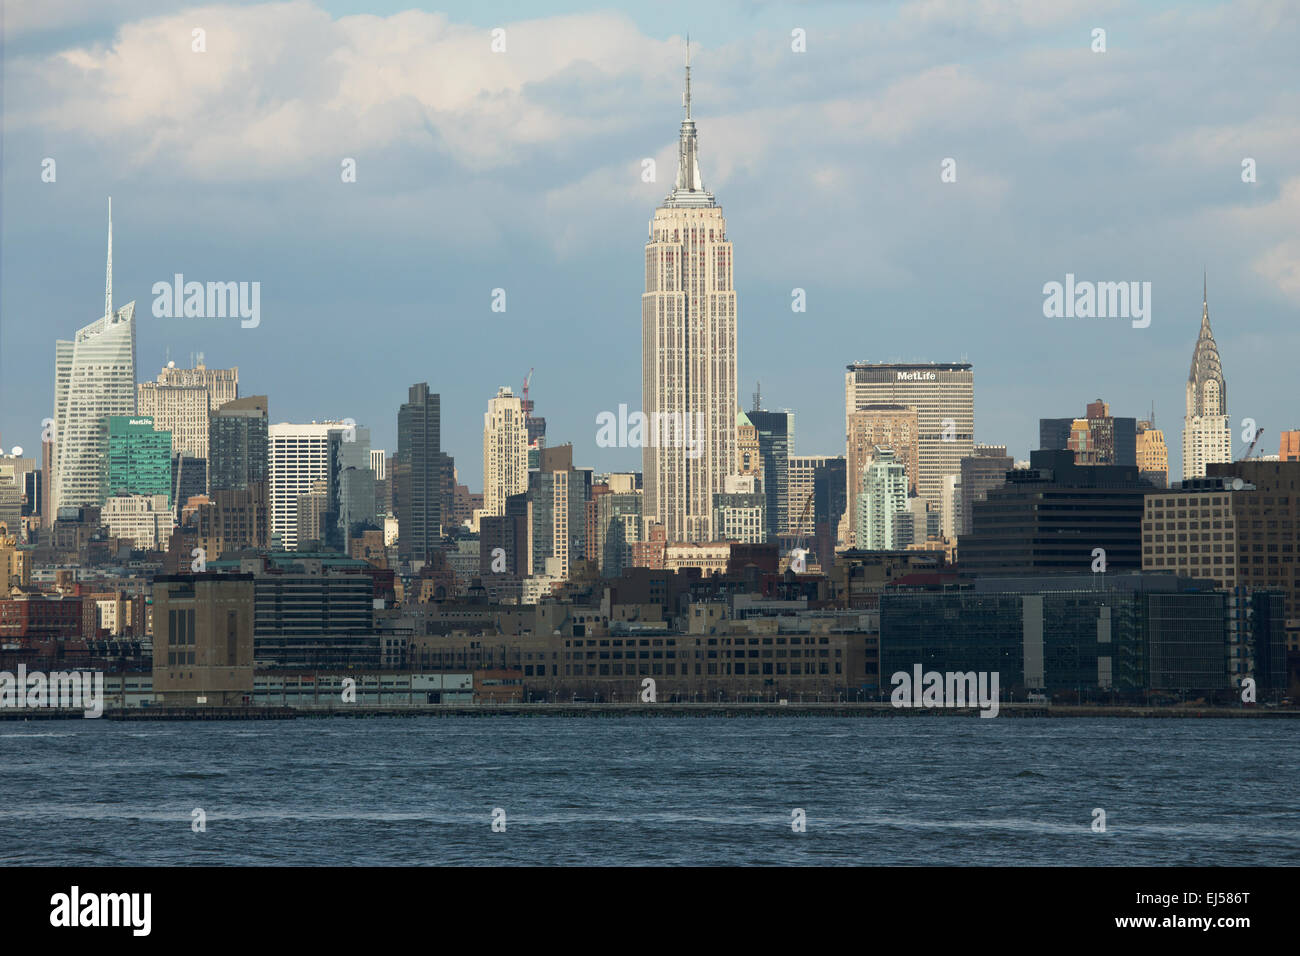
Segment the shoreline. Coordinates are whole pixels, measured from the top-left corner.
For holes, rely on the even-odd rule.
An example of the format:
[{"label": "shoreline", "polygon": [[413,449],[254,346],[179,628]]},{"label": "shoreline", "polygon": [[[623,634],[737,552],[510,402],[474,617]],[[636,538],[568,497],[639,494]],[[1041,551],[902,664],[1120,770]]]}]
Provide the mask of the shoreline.
[{"label": "shoreline", "polygon": [[[82,710],[69,708],[0,709],[0,720],[99,719],[119,721],[198,720],[278,720],[323,718],[450,717],[567,717],[571,718],[666,717],[856,717],[863,718],[906,717],[915,718],[955,716],[980,718],[979,708],[897,708],[890,704],[874,702],[809,702],[784,704],[765,702],[588,703],[504,703],[440,704],[421,706],[330,705],[230,707],[105,707],[101,718],[86,718]],[[1232,707],[1199,706],[1055,705],[1019,703],[1002,703],[996,716],[1017,718],[1264,719],[1300,718],[1300,708]]]}]

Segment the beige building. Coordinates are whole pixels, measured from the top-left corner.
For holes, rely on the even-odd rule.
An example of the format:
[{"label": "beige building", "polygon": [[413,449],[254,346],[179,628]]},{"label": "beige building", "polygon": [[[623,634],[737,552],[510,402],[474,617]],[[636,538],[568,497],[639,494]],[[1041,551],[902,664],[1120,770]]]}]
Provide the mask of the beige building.
[{"label": "beige building", "polygon": [[18,538],[7,530],[6,526],[0,524],[0,594],[8,595],[9,586],[16,585],[26,588],[30,583],[30,562],[28,553],[18,548]]},{"label": "beige building", "polygon": [[915,408],[899,404],[881,403],[867,405],[849,415],[846,457],[848,483],[849,527],[856,530],[859,526],[859,499],[864,490],[865,474],[873,460],[875,448],[890,449],[895,461],[903,466],[907,481],[907,494],[917,494],[918,454],[918,416]]},{"label": "beige building", "polygon": [[483,445],[483,504],[481,514],[496,516],[505,515],[506,497],[528,491],[528,444],[527,424],[521,398],[514,396],[508,387],[500,387],[495,397],[490,400],[484,418]]},{"label": "beige building", "polygon": [[252,574],[161,575],[155,579],[153,594],[153,688],[156,699],[166,705],[234,706],[250,702],[253,690],[253,638],[254,582]]},{"label": "beige building", "polygon": [[208,393],[210,411],[216,411],[220,406],[238,398],[238,368],[220,369],[210,369],[205,366],[201,354],[193,369],[176,368],[174,362],[169,362],[167,367],[163,368],[157,378],[157,384],[172,387],[203,387]]},{"label": "beige building", "polygon": [[703,542],[701,543],[671,543],[667,545],[664,565],[667,570],[678,571],[684,568],[700,568],[705,576],[714,573],[725,573],[730,556],[730,542]]},{"label": "beige building", "polygon": [[686,67],[685,117],[680,128],[678,165],[674,187],[653,216],[645,249],[645,291],[642,298],[643,410],[648,420],[642,448],[645,517],[664,526],[668,541],[704,542],[713,539],[713,495],[724,492],[724,479],[734,471],[736,459],[737,359],[737,304],[734,286],[732,243],[727,239],[725,219],[712,194],[704,189],[699,169],[697,131],[691,114],[690,67]]},{"label": "beige building", "polygon": [[155,551],[167,551],[174,525],[174,516],[169,506],[168,496],[160,494],[150,495],[127,494],[108,496],[101,510],[101,522],[113,537],[132,539],[135,549]]},{"label": "beige building", "polygon": [[918,415],[916,493],[934,504],[936,509],[941,507],[945,475],[961,474],[960,460],[971,455],[973,450],[974,415],[972,366],[967,363],[918,363],[914,364],[856,363],[849,366],[845,378],[846,437],[849,432],[851,415],[872,405],[891,404],[913,407]]},{"label": "beige building", "polygon": [[756,476],[761,483],[763,466],[757,429],[742,410],[737,417],[737,459],[734,474],[744,476]]},{"label": "beige building", "polygon": [[152,416],[155,431],[170,431],[172,436],[172,454],[207,460],[209,455],[210,407],[209,393],[206,388],[199,386],[178,386],[164,385],[154,382],[142,382],[137,385],[137,403],[140,416]]},{"label": "beige building", "polygon": [[1163,432],[1155,427],[1152,421],[1140,420],[1136,426],[1136,463],[1141,473],[1159,487],[1168,487],[1168,452]]},{"label": "beige building", "polygon": [[[804,509],[815,489],[815,473],[817,468],[832,460],[835,456],[814,455],[810,456],[789,455],[788,459],[787,472],[787,503],[788,527],[785,533],[812,537],[815,533],[815,517],[812,507]],[[801,527],[800,519],[807,512]]]}]

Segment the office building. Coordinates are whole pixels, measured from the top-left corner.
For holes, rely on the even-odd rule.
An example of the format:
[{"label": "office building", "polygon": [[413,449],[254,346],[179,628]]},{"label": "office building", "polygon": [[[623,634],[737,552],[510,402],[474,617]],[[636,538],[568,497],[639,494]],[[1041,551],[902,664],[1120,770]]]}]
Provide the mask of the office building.
[{"label": "office building", "polygon": [[643,409],[648,418],[643,455],[644,510],[647,518],[664,525],[668,541],[702,542],[712,540],[713,495],[724,492],[724,480],[735,468],[737,389],[737,305],[734,285],[732,244],[727,239],[725,218],[713,195],[704,189],[699,170],[697,130],[691,112],[690,69],[688,65],[675,185],[651,220],[645,251],[645,292],[642,299]]},{"label": "office building", "polygon": [[164,494],[112,494],[105,500],[100,513],[100,521],[112,537],[130,539],[135,549],[149,551],[167,551],[175,523],[168,496]]},{"label": "office building", "polygon": [[[867,468],[872,462],[875,447],[887,448],[892,452],[893,460],[901,464],[907,478],[907,494],[914,495],[918,493],[918,485],[919,423],[917,411],[914,407],[888,403],[873,403],[849,414],[846,456],[849,480],[852,484],[849,490],[850,527],[855,535],[861,518],[856,506],[863,491]],[[856,547],[867,547],[859,542]]]},{"label": "office building", "polygon": [[1168,452],[1163,432],[1155,428],[1153,419],[1137,421],[1136,448],[1136,462],[1142,477],[1154,486],[1162,489],[1168,486]]},{"label": "office building", "polygon": [[786,532],[791,520],[789,513],[790,501],[789,462],[794,440],[794,413],[787,410],[778,412],[755,409],[748,414],[748,418],[755,427],[762,469],[760,490],[765,500],[766,539],[773,541]]},{"label": "office building", "polygon": [[268,450],[268,399],[264,394],[237,399],[225,403],[212,412],[210,451],[210,487],[214,492],[220,490],[244,490],[253,484],[265,484],[268,480],[269,457]]},{"label": "office building", "polygon": [[105,451],[100,501],[117,494],[163,495],[170,506],[173,491],[171,447],[173,442],[170,433],[156,430],[152,419],[147,417],[107,416],[104,420],[102,446]]},{"label": "office building", "polygon": [[54,420],[53,429],[54,453],[52,511],[98,504],[102,499],[103,466],[106,450],[105,417],[136,415],[134,300],[118,310],[112,306],[112,229],[110,201],[104,316],[79,330],[72,341],[57,340]]},{"label": "office building", "polygon": [[574,468],[572,462],[572,444],[540,449],[540,468],[529,473],[527,502],[531,523],[531,575],[546,573],[560,580],[567,580],[576,561],[585,557],[586,535],[586,503],[591,497],[592,473],[590,469]]},{"label": "office building", "polygon": [[152,417],[156,430],[169,432],[172,437],[172,454],[207,460],[209,456],[211,410],[208,390],[202,386],[167,385],[156,382],[142,382],[137,385],[137,414],[142,417]]},{"label": "office building", "polygon": [[208,369],[204,363],[202,353],[199,352],[193,368],[178,368],[174,361],[169,361],[156,378],[156,385],[172,388],[204,388],[208,395],[209,409],[213,413],[222,406],[238,398],[238,367],[226,369]]},{"label": "office building", "polygon": [[1103,557],[1106,571],[1138,570],[1142,567],[1141,550],[1143,496],[1154,489],[1140,478],[1136,466],[1077,465],[1070,450],[1036,450],[1031,453],[1030,468],[1009,471],[1005,485],[987,490],[985,500],[973,502],[972,531],[962,539],[960,548],[961,570],[978,574],[1078,573],[1088,571]]},{"label": "office building", "polygon": [[789,521],[786,531],[786,535],[812,537],[815,533],[815,519],[813,507],[816,486],[815,481],[817,469],[837,459],[837,456],[817,455],[791,455],[788,460],[787,514]]},{"label": "office building", "polygon": [[324,482],[327,510],[337,518],[338,479],[344,432],[350,427],[340,422],[302,424],[280,423],[268,427],[269,491],[269,508],[272,546],[287,551],[298,550],[298,507],[300,497],[313,494],[317,482]]},{"label": "office building", "polygon": [[756,489],[758,482],[754,475],[728,476],[724,486],[725,492],[714,496],[714,523],[715,533],[719,541],[759,544],[768,539],[765,516],[767,497]]},{"label": "office building", "polygon": [[[1204,583],[1167,575],[1129,573],[1109,576],[1102,582],[1090,574],[1044,577],[980,579],[972,588],[925,592],[885,592],[880,599],[880,663],[883,682],[899,670],[910,674],[919,662],[926,671],[998,673],[1001,693],[1022,701],[1028,692],[1039,691],[1108,700],[1113,692],[1141,700],[1150,691],[1175,699],[1193,694],[1226,696],[1234,691],[1227,646],[1231,613],[1226,592],[1207,589]],[[1260,660],[1270,662],[1267,682],[1274,687],[1282,677],[1281,659],[1275,652],[1281,622],[1270,619],[1245,636]]]},{"label": "office building", "polygon": [[970,533],[975,501],[983,501],[989,489],[1002,486],[1006,480],[1006,473],[1013,468],[1013,459],[1007,455],[1006,446],[975,444],[969,456],[963,458],[960,463],[960,537]]},{"label": "office building", "polygon": [[1108,403],[1099,399],[1086,405],[1085,418],[1040,419],[1040,448],[1050,450],[1072,450],[1076,463],[1083,465],[1136,465],[1136,419],[1112,417]]},{"label": "office building", "polygon": [[845,378],[846,400],[846,436],[849,431],[849,416],[871,405],[888,404],[907,406],[916,409],[918,425],[917,442],[917,493],[938,507],[943,493],[943,476],[960,473],[960,460],[972,454],[974,419],[972,365],[965,363],[924,363],[920,364],[856,363],[849,366]]},{"label": "office building", "polygon": [[426,382],[410,386],[407,402],[400,407],[398,415],[398,446],[393,473],[395,506],[399,529],[399,556],[405,561],[426,561],[441,544],[442,507],[446,477],[442,473],[445,463],[440,446],[440,395],[430,392]]},{"label": "office building", "polygon": [[856,509],[858,523],[854,537],[860,550],[895,550],[898,546],[895,541],[894,516],[907,509],[909,480],[903,463],[892,450],[878,447],[873,448],[871,462],[864,471]]},{"label": "office building", "polygon": [[501,387],[494,398],[490,400],[484,418],[483,441],[483,513],[489,515],[504,515],[506,498],[527,490],[529,466],[528,458],[529,442],[527,423],[520,398],[513,395],[509,388]]}]

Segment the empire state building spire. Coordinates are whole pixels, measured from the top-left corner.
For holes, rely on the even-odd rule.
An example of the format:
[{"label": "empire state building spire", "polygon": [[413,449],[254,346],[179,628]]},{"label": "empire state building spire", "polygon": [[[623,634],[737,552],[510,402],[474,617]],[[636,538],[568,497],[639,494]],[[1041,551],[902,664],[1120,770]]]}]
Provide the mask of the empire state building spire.
[{"label": "empire state building spire", "polygon": [[698,146],[697,131],[691,112],[691,75],[689,43],[688,37],[685,73],[685,91],[683,96],[684,118],[681,125],[679,137],[679,159],[674,188],[665,200],[665,207],[715,206],[715,197],[704,189],[698,163]]}]

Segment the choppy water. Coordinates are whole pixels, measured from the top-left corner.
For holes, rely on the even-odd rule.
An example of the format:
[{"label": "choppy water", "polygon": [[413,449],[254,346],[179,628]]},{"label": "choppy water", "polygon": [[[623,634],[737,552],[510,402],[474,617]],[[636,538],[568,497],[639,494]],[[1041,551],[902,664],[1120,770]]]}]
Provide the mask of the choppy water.
[{"label": "choppy water", "polygon": [[[1300,863],[1300,723],[1282,720],[877,718],[419,718],[195,723],[91,720],[0,722],[0,862],[15,864],[134,865],[212,864],[473,864],[1272,865]],[[1106,811],[1106,833],[1091,830],[1094,807]],[[192,832],[193,809],[206,812],[206,833]],[[505,810],[506,832],[492,832],[493,809]],[[806,833],[791,830],[793,809],[806,813]]]}]

